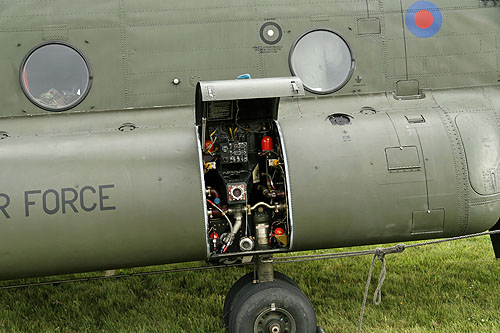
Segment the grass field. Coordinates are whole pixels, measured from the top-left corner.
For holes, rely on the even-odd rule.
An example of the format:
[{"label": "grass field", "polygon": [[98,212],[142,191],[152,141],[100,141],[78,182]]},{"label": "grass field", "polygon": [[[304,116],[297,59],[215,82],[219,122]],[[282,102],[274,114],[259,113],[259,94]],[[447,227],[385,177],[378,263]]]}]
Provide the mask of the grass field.
[{"label": "grass field", "polygon": [[[224,332],[221,315],[225,294],[234,282],[251,268],[240,267],[199,272],[187,272],[112,280],[75,283],[7,290],[0,290],[0,332]],[[489,237],[406,250],[403,254],[387,255],[387,277],[383,289],[382,305],[376,306],[370,303],[380,270],[380,262],[375,270],[363,327],[363,332],[500,332],[500,260],[495,260]],[[292,277],[311,300],[317,313],[319,324],[328,332],[355,332],[371,257],[363,257],[277,265],[277,269]],[[149,268],[153,270],[188,266],[188,263]],[[124,274],[139,270],[121,270]],[[48,279],[28,280],[41,281]]]}]

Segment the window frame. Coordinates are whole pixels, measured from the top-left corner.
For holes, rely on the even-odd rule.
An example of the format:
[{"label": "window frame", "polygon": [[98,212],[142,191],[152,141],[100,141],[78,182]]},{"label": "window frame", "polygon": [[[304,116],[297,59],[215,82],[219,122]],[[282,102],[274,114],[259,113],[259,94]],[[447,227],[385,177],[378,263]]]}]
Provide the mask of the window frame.
[{"label": "window frame", "polygon": [[[74,108],[84,101],[89,93],[91,89],[93,80],[93,76],[92,69],[89,62],[87,58],[79,49],[72,45],[68,43],[60,41],[49,41],[38,45],[32,48],[24,57],[21,63],[19,71],[19,82],[22,90],[24,94],[32,104],[41,109],[52,112],[61,112],[69,110]],[[25,84],[24,76],[25,68],[27,62],[34,53],[38,50],[44,47],[50,46],[51,45],[59,45],[67,47],[73,50],[80,56],[84,63],[87,69],[88,73],[88,82],[87,86],[83,92],[78,99],[74,102],[64,107],[56,108],[50,107],[36,101],[33,95],[26,89]]]},{"label": "window frame", "polygon": [[293,67],[292,60],[293,55],[296,48],[298,44],[303,38],[312,33],[319,31],[323,31],[331,33],[337,36],[344,42],[348,49],[351,57],[351,66],[349,70],[348,74],[344,81],[339,85],[329,90],[321,91],[315,90],[309,87],[306,82],[303,81],[303,85],[305,90],[311,93],[318,95],[326,95],[331,94],[338,91],[344,87],[351,79],[353,75],[355,68],[355,59],[354,54],[352,48],[346,39],[340,34],[334,30],[327,28],[316,28],[307,31],[300,35],[295,41],[292,45],[289,52],[288,61],[290,71],[292,75],[300,78],[295,71]]}]

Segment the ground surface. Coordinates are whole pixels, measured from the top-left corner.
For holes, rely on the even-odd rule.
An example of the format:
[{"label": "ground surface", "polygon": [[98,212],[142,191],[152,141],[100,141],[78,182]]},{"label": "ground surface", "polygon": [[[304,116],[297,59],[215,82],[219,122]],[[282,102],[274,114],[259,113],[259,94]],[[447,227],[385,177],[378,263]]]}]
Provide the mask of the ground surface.
[{"label": "ground surface", "polygon": [[[127,278],[113,281],[99,281],[26,288],[13,290],[0,290],[0,332],[224,332],[221,315],[225,294],[231,286],[249,268],[230,268],[199,272],[185,272],[166,275]],[[407,250],[402,254],[387,256],[387,277],[383,289],[383,299],[380,307],[368,302],[362,331],[370,332],[500,332],[500,260],[495,260],[488,236],[482,238]],[[319,324],[328,332],[355,332],[371,257],[362,257],[314,262],[278,265],[277,269],[291,276],[311,300],[316,310]],[[378,262],[372,282],[370,301],[377,281],[380,264]],[[163,266],[159,268],[183,267],[189,264]],[[117,273],[127,273],[133,270],[123,270]]]}]

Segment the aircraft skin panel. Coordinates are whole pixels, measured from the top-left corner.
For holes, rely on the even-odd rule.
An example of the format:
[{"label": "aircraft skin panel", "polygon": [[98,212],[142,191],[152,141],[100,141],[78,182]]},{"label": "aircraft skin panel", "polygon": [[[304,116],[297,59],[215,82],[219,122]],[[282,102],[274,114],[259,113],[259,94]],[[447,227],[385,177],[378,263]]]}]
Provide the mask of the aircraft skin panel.
[{"label": "aircraft skin panel", "polygon": [[[498,221],[500,208],[500,87],[500,53],[499,4],[475,0],[396,1],[392,0],[251,1],[216,0],[202,4],[198,1],[147,0],[23,1],[6,0],[0,3],[0,38],[5,41],[0,51],[0,101],[0,153],[2,157],[0,204],[0,279],[167,263],[230,257],[241,247],[234,243],[229,251],[210,237],[210,220],[221,219],[211,234],[225,225],[215,207],[206,206],[206,199],[216,196],[204,187],[218,185],[210,175],[202,179],[220,156],[202,150],[212,131],[199,143],[194,122],[195,87],[199,81],[233,79],[243,73],[255,78],[289,77],[293,74],[288,59],[299,37],[315,29],[332,32],[345,41],[350,52],[346,82],[323,96],[309,92],[299,99],[281,98],[277,127],[268,133],[276,140],[269,151],[259,147],[249,152],[265,168],[287,163],[286,172],[276,171],[283,190],[273,194],[287,199],[276,209],[283,219],[285,236],[273,240],[274,251],[306,250],[454,236],[487,230]],[[50,112],[35,105],[53,89],[40,89],[31,102],[26,95],[35,89],[22,69],[31,52],[44,43],[69,46],[85,57],[91,89],[81,103],[63,112]],[[241,106],[237,97],[229,106],[214,104],[213,112],[228,112],[234,124],[224,129],[229,119],[212,118],[221,122],[218,143],[248,140],[256,147],[262,138],[260,131],[244,133],[232,108]],[[327,48],[305,59],[306,73],[326,73]],[[268,106],[250,101],[240,102],[249,114],[262,114]],[[434,6],[424,19],[415,17],[421,3]],[[287,152],[269,166],[268,155],[282,147]],[[50,86],[64,94],[81,96],[81,91]],[[255,173],[255,184],[268,181]],[[223,191],[241,189],[231,183]],[[262,192],[261,199],[275,204]],[[318,54],[319,64],[310,60]],[[251,124],[261,126],[254,118]]]},{"label": "aircraft skin panel", "polygon": [[[407,101],[396,104],[391,96],[384,103],[382,98],[373,97],[376,114],[366,114],[362,106],[372,105],[368,97],[356,106],[349,97],[335,99],[335,103],[326,99],[319,101],[301,100],[298,104],[282,102],[280,111],[284,111],[284,118],[279,119],[288,156],[295,235],[295,250],[337,247],[454,236],[487,230],[499,219],[500,197],[497,192],[480,195],[474,191],[469,180],[483,175],[479,167],[468,171],[462,142],[457,140],[458,130],[453,122],[447,122],[439,109],[448,106],[437,104],[429,94],[425,100]],[[350,123],[345,125],[332,125],[329,115],[339,113],[352,117]],[[480,98],[482,90],[469,90],[465,95]],[[498,144],[492,143],[490,148],[498,152],[500,148]],[[473,128],[480,128],[480,124],[471,119]],[[423,122],[410,123],[409,120],[419,121],[420,116]],[[474,151],[477,147],[471,148],[472,142],[467,149]]]},{"label": "aircraft skin panel", "polygon": [[76,2],[70,4],[66,1],[62,0],[42,1],[23,1],[10,0],[4,1],[0,4],[0,18],[2,31],[19,30],[38,32],[41,26],[63,24],[63,22],[73,27],[78,26],[88,26],[95,25],[97,21],[106,22],[107,25],[112,24],[119,24],[119,1],[114,0],[110,1],[88,0]]},{"label": "aircraft skin panel", "polygon": [[[455,164],[455,172],[457,180],[457,186],[461,187],[464,194],[458,197],[461,219],[477,219],[478,222],[465,225],[466,233],[472,233],[482,231],[490,227],[488,220],[493,219],[498,215],[499,208],[496,176],[497,172],[495,165],[499,164],[495,160],[498,155],[498,146],[493,142],[497,141],[500,109],[498,103],[498,88],[471,88],[445,92],[440,90],[432,93],[433,99],[438,103],[443,121],[447,124],[448,134],[451,139],[461,143],[454,148]],[[484,154],[488,157],[478,157],[478,154]],[[477,189],[482,190],[483,194],[479,195]],[[474,118],[468,122],[461,120]],[[489,123],[485,126],[485,117]],[[470,131],[468,135],[463,130]]]},{"label": "aircraft skin panel", "polygon": [[[98,110],[108,110],[125,106],[125,76],[122,68],[120,48],[121,29],[110,27],[93,28],[89,26],[81,29],[73,29],[70,34],[80,42],[75,43],[68,37],[60,36],[62,42],[67,42],[78,48],[87,58],[94,77],[89,94],[75,109],[68,112],[85,110],[89,111]],[[3,73],[0,83],[0,95],[4,108],[0,111],[0,115],[24,116],[28,114],[53,114],[38,108],[24,95],[20,87],[20,67],[25,56],[35,47],[48,41],[42,38],[43,33],[40,28],[36,33],[29,31],[4,31],[0,30],[0,35],[16,41],[13,48],[0,48],[1,65]],[[52,34],[60,33],[60,25],[53,25],[53,30],[48,28],[47,33]],[[95,42],[89,38],[89,34],[97,34],[104,40],[100,42]],[[6,111],[7,107],[11,111]],[[89,43],[84,42],[88,39]]]},{"label": "aircraft skin panel", "polygon": [[[5,75],[0,84],[0,97],[4,106],[0,112],[0,116],[19,116],[48,113],[30,102],[19,88],[19,69],[25,56],[35,47],[45,42],[58,41],[68,43],[79,50],[87,57],[94,76],[93,85],[87,98],[80,104],[67,112],[87,110],[98,111],[131,107],[193,105],[194,86],[199,81],[230,79],[248,72],[253,78],[290,76],[289,53],[295,41],[304,33],[313,29],[330,29],[341,35],[349,43],[355,60],[355,69],[349,81],[335,96],[369,94],[395,90],[398,80],[417,80],[421,89],[446,89],[470,86],[491,86],[497,84],[500,77],[499,59],[500,33],[497,28],[500,6],[486,6],[478,0],[445,1],[433,1],[441,17],[440,25],[432,36],[422,35],[414,28],[410,28],[412,7],[416,1],[351,1],[289,2],[217,1],[201,6],[197,1],[167,1],[153,0],[140,3],[128,0],[84,1],[70,5],[63,1],[37,2],[8,1],[0,4],[0,38],[13,42],[0,49],[0,71]],[[260,30],[268,23],[276,24],[282,31],[267,42]]]},{"label": "aircraft skin panel", "polygon": [[202,25],[209,22],[240,22],[249,21],[249,17],[254,13],[254,5],[253,1],[247,0],[219,0],[201,3],[195,0],[180,1],[163,1],[151,0],[138,2],[130,0],[123,2],[123,11],[128,22],[135,25],[163,25],[166,23],[174,25],[178,24],[182,24],[186,22],[186,17],[188,17],[194,25]]},{"label": "aircraft skin panel", "polygon": [[[495,82],[498,78],[498,68],[497,60],[498,46],[495,42],[496,34],[492,35],[490,27],[497,24],[498,13],[494,10],[482,10],[485,8],[476,8],[464,10],[449,10],[443,11],[443,25],[439,33],[430,38],[419,38],[408,32],[407,37],[407,47],[409,70],[409,75],[422,81],[421,88],[471,86],[478,86],[486,82]],[[481,17],[481,24],[476,24],[477,17]],[[467,31],[463,31],[463,26],[471,27]],[[434,68],[438,64],[443,67]]]},{"label": "aircraft skin panel", "polygon": [[[0,278],[41,275],[202,259],[206,258],[205,213],[198,151],[190,107],[134,111],[74,114],[31,118],[28,123],[20,117],[1,121],[9,136],[0,147],[4,162],[2,173],[3,185],[0,200],[2,251],[0,257]],[[350,97],[294,101],[283,99],[280,106],[282,139],[286,150],[294,234],[292,250],[316,249],[460,235],[487,229],[497,222],[500,208],[500,194],[478,195],[470,185],[463,144],[453,136],[459,133],[454,122],[447,122],[441,110],[449,110],[450,117],[474,111],[472,102],[469,110],[453,110],[456,100],[429,93],[426,99],[399,102],[386,95],[365,97],[355,104]],[[348,115],[352,121],[348,124],[334,125],[330,116],[334,113]],[[459,92],[469,101],[484,95],[482,88]],[[11,182],[13,172],[24,175]],[[498,112],[487,112],[498,120]],[[23,241],[22,249],[15,245]]]},{"label": "aircraft skin panel", "polygon": [[[456,117],[456,122],[460,132],[465,151],[471,184],[473,188],[478,194],[485,195],[491,195],[500,193],[500,181],[497,176],[500,172],[500,152],[498,148],[500,145],[500,134],[495,123],[495,119],[491,113],[481,112],[466,114],[461,114]],[[476,128],[481,128],[481,133],[478,135]]]},{"label": "aircraft skin panel", "polygon": [[[182,123],[187,110],[172,110],[131,112],[119,115],[112,112],[104,114],[65,115],[33,118],[26,122],[15,120],[2,120],[2,128],[8,129],[10,137],[1,141],[2,169],[0,175],[2,186],[0,197],[0,279],[53,274],[196,260],[203,260],[206,256],[204,209],[196,135],[193,125]],[[28,128],[41,130],[31,134],[21,133]],[[128,120],[129,125],[122,125],[120,118]],[[66,131],[59,132],[58,128],[66,127]]]}]

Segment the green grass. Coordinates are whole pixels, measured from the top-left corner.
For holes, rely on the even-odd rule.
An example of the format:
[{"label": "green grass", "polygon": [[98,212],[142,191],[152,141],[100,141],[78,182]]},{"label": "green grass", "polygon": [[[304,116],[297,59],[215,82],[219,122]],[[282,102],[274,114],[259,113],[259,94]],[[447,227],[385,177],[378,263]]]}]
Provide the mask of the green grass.
[{"label": "green grass", "polygon": [[[221,315],[225,294],[234,282],[249,269],[241,267],[199,272],[187,272],[113,280],[54,285],[10,290],[0,290],[0,331],[7,332],[224,332]],[[403,254],[387,255],[387,277],[383,289],[383,298],[381,306],[375,306],[371,301],[380,269],[379,261],[373,279],[363,327],[363,332],[500,332],[500,260],[495,260],[489,237],[406,250]],[[319,323],[328,332],[356,332],[363,294],[371,257],[363,257],[277,265],[277,269],[292,277],[311,300],[317,313]],[[184,267],[192,264],[165,265],[159,268]],[[124,274],[139,270],[121,270]],[[1,285],[11,284],[5,281]]]}]

